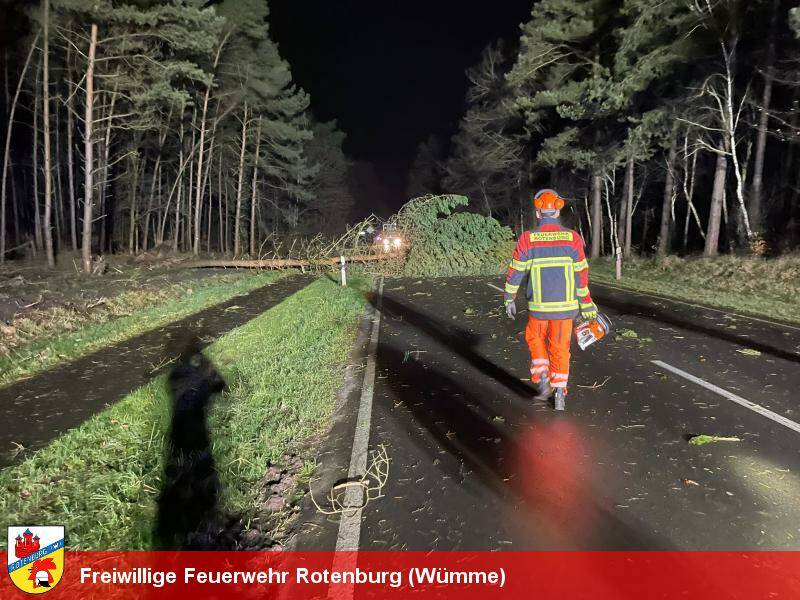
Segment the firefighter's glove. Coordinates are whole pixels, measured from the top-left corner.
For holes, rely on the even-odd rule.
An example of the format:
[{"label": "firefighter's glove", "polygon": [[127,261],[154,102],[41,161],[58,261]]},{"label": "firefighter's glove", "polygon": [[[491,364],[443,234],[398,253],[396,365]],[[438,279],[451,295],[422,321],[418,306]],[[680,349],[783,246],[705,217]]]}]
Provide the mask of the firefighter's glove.
[{"label": "firefighter's glove", "polygon": [[511,320],[515,319],[517,313],[517,309],[514,301],[509,301],[511,302],[507,302],[505,306],[507,315]]},{"label": "firefighter's glove", "polygon": [[586,320],[592,320],[596,318],[598,314],[597,308],[594,303],[591,303],[581,307],[581,316]]}]

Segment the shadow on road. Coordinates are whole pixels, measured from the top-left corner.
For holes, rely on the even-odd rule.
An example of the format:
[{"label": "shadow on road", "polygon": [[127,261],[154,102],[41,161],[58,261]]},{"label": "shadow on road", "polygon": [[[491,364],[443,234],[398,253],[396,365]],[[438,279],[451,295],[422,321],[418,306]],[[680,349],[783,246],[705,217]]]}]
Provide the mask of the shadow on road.
[{"label": "shadow on road", "polygon": [[[653,319],[657,321],[738,345],[748,347],[759,351],[791,362],[800,363],[800,356],[798,352],[779,347],[773,344],[757,340],[752,337],[738,334],[726,329],[704,324],[698,320],[696,314],[692,318],[683,315],[677,311],[648,302],[639,302],[626,298],[622,298],[598,285],[597,292],[593,291],[593,297],[602,306],[611,308],[625,314],[629,314]],[[770,336],[769,332],[758,330],[765,337]],[[778,337],[772,336],[772,339],[783,339],[779,333]],[[659,302],[668,302],[668,300],[659,300]]]},{"label": "shadow on road", "polygon": [[[455,457],[462,465],[460,475],[462,484],[472,472],[484,483],[502,495],[509,491],[527,506],[531,519],[556,545],[584,549],[667,549],[663,541],[643,532],[643,527],[623,522],[606,507],[591,483],[590,470],[593,450],[588,445],[590,434],[578,423],[568,420],[536,417],[525,411],[521,412],[522,427],[514,430],[495,421],[496,411],[491,410],[490,401],[497,394],[478,379],[452,376],[443,370],[407,358],[403,348],[383,337],[378,352],[378,369],[387,375],[385,383],[408,410],[414,421],[434,437],[440,448]],[[402,322],[432,337],[487,377],[494,379],[516,394],[530,399],[532,389],[478,353],[475,347],[478,337],[423,314],[391,297],[383,296],[381,310],[389,316],[402,317]],[[438,449],[431,449],[430,464],[437,464]],[[402,325],[392,326],[402,330]]]},{"label": "shadow on road", "polygon": [[[475,349],[481,337],[462,328],[448,324],[424,314],[388,296],[383,296],[381,310],[411,325],[446,347],[483,374],[503,385],[518,396],[526,398],[532,397],[535,393],[532,387],[522,382],[521,380],[484,357]],[[375,298],[368,299],[374,306]]]}]

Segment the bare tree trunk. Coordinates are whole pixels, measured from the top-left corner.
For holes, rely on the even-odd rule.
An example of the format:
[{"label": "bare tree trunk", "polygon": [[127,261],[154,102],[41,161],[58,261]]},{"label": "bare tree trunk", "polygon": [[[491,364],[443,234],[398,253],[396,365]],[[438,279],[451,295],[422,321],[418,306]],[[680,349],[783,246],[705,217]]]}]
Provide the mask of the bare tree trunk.
[{"label": "bare tree trunk", "polygon": [[44,213],[43,232],[46,258],[48,267],[55,267],[53,236],[51,224],[52,220],[52,162],[50,138],[49,77],[49,0],[42,0],[43,8],[42,92],[44,155]]},{"label": "bare tree trunk", "polygon": [[41,58],[40,60],[35,80],[35,89],[32,128],[32,155],[33,177],[33,195],[34,217],[34,237],[36,246],[40,251],[43,247],[42,232],[42,226],[39,201],[39,177],[40,173],[39,154],[38,150],[39,144],[39,115],[38,108],[40,105],[41,95],[40,79],[41,67]]},{"label": "bare tree trunk", "polygon": [[727,157],[722,151],[718,151],[715,171],[710,210],[706,235],[706,239],[704,255],[708,257],[713,257],[718,255],[721,214],[725,195],[725,184],[727,169]]},{"label": "bare tree trunk", "polygon": [[773,0],[766,59],[764,69],[764,83],[758,123],[754,168],[749,207],[753,230],[757,236],[762,233],[763,227],[762,202],[763,174],[765,151],[768,129],[769,114],[774,77],[774,66],[776,47],[776,26],[779,0]]},{"label": "bare tree trunk", "polygon": [[623,254],[626,258],[631,256],[632,242],[632,220],[633,208],[634,188],[635,166],[633,158],[634,157],[630,156],[626,168],[628,173],[627,184],[624,191],[625,199],[625,214],[623,252]]},{"label": "bare tree trunk", "polygon": [[672,206],[674,195],[674,173],[676,154],[676,133],[673,131],[668,152],[666,168],[667,168],[662,204],[661,218],[657,251],[658,256],[664,256],[669,252],[671,239],[671,222]]},{"label": "bare tree trunk", "polygon": [[195,257],[199,253],[201,208],[204,188],[202,181],[203,173],[203,166],[206,126],[206,118],[211,86],[210,82],[205,93],[202,111],[200,119],[200,132],[199,149],[196,176],[194,211],[194,232],[192,248],[192,252]]},{"label": "bare tree trunk", "polygon": [[227,255],[230,249],[230,239],[229,216],[230,207],[229,202],[229,187],[226,173],[226,179],[224,187],[225,203],[224,226],[224,253]]},{"label": "bare tree trunk", "polygon": [[131,158],[132,168],[132,180],[129,191],[130,197],[130,205],[128,241],[128,252],[133,255],[137,252],[139,247],[137,227],[137,222],[139,218],[138,211],[138,199],[139,177],[141,168],[139,159],[137,154],[133,154]]},{"label": "bare tree trunk", "polygon": [[183,116],[181,113],[180,118],[179,159],[179,171],[177,174],[177,192],[174,227],[172,244],[173,252],[177,252],[179,243],[180,221],[183,181],[183,175],[185,166],[184,159],[184,133]]},{"label": "bare tree trunk", "polygon": [[705,239],[705,234],[695,207],[694,208],[693,199],[696,177],[697,152],[692,153],[692,161],[690,167],[688,160],[688,140],[689,132],[687,131],[684,140],[684,149],[683,188],[684,194],[687,204],[686,216],[684,225],[683,240],[683,250],[686,251],[688,247],[688,237],[690,222],[690,217],[694,216],[697,225],[702,237]]},{"label": "bare tree trunk", "polygon": [[251,258],[255,256],[255,227],[256,215],[257,193],[258,165],[260,147],[261,133],[261,119],[259,119],[254,157],[253,171],[252,178],[251,198],[250,223],[250,254]]},{"label": "bare tree trunk", "polygon": [[224,234],[225,236],[223,225],[223,191],[222,168],[223,155],[220,149],[218,164],[218,245],[220,253],[224,253]]},{"label": "bare tree trunk", "polygon": [[[211,92],[213,85],[213,77],[207,86],[204,97],[203,104],[202,113],[200,121],[200,135],[197,171],[195,210],[195,225],[194,238],[192,252],[195,256],[199,253],[200,237],[200,221],[202,200],[205,187],[203,184],[204,146],[205,142],[207,111]],[[219,62],[222,50],[227,38],[227,34],[220,42],[215,57],[213,65],[213,71],[215,72]]]},{"label": "bare tree trunk", "polygon": [[[183,251],[190,251],[192,238],[192,223],[194,188],[193,189],[195,163],[189,157],[189,172],[186,199],[186,217],[184,225],[184,236]],[[197,109],[195,105],[192,114],[192,125],[191,149],[195,149],[196,135]]]},{"label": "bare tree trunk", "polygon": [[601,251],[601,247],[603,232],[601,194],[602,176],[599,172],[592,175],[592,201],[591,205],[592,235],[590,253],[590,258],[599,258]]},{"label": "bare tree trunk", "polygon": [[247,117],[248,109],[246,101],[244,107],[244,112],[242,122],[242,134],[240,154],[238,179],[237,190],[235,219],[234,220],[234,256],[239,256],[240,248],[240,234],[241,212],[242,193],[244,170],[244,162],[247,134]]},{"label": "bare tree trunk", "polygon": [[160,150],[154,168],[146,210],[143,221],[142,234],[142,250],[146,252],[149,246],[149,231],[151,216],[161,164],[161,154]]},{"label": "bare tree trunk", "polygon": [[94,95],[93,87],[95,58],[97,42],[97,25],[93,23],[91,27],[91,32],[85,85],[86,93],[84,133],[84,158],[85,172],[83,226],[82,247],[82,264],[84,272],[88,274],[92,273],[92,257],[91,253],[92,245],[93,195],[93,148],[92,135],[94,115],[93,107]]},{"label": "bare tree trunk", "polygon": [[9,108],[8,121],[6,132],[2,173],[2,177],[0,185],[0,264],[4,263],[6,246],[6,205],[8,177],[10,158],[10,147],[14,118],[23,82],[38,40],[39,35],[38,32],[32,42],[21,72],[14,96]]},{"label": "bare tree trunk", "polygon": [[[73,142],[74,128],[73,113],[72,86],[68,84],[67,119],[67,147],[68,179],[70,206],[70,229],[71,243],[73,251],[77,251],[76,210],[76,202],[74,182],[74,165]],[[71,47],[68,43],[67,48],[67,65],[71,64],[70,57]],[[68,80],[71,85],[71,70],[68,65]]]},{"label": "bare tree trunk", "polygon": [[55,158],[54,163],[54,181],[55,185],[54,190],[54,210],[55,218],[56,238],[59,242],[59,246],[63,243],[64,239],[62,234],[64,213],[63,208],[63,189],[61,155],[61,129],[59,105],[56,102],[54,114],[54,135],[55,139],[54,144],[54,154]]},{"label": "bare tree trunk", "polygon": [[485,183],[483,178],[480,183],[481,190],[487,213],[487,217],[492,218],[492,213],[491,206],[486,193]]}]

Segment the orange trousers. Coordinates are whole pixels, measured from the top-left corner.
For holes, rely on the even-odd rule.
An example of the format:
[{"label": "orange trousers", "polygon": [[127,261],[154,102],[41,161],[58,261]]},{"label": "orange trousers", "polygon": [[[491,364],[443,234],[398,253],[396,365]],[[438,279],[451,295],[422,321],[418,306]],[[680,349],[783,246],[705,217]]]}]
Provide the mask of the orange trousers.
[{"label": "orange trousers", "polygon": [[546,320],[538,319],[529,315],[525,335],[531,356],[531,381],[536,384],[545,376],[549,377],[551,386],[555,388],[566,388],[569,374],[570,346],[573,328],[573,319]]}]

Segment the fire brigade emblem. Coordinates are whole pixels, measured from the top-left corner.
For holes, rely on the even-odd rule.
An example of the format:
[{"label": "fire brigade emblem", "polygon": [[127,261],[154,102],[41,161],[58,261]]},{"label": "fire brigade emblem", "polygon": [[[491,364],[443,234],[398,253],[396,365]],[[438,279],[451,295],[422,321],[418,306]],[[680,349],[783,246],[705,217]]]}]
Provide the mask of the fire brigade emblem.
[{"label": "fire brigade emblem", "polygon": [[41,594],[50,590],[60,582],[64,569],[64,526],[9,526],[8,531],[8,547],[7,558],[9,575],[15,586],[26,593]]}]

